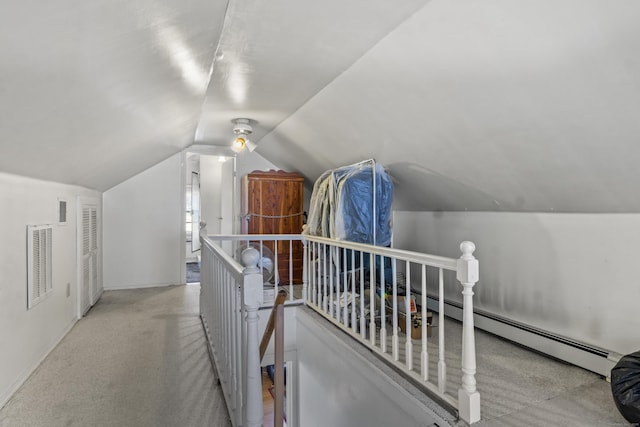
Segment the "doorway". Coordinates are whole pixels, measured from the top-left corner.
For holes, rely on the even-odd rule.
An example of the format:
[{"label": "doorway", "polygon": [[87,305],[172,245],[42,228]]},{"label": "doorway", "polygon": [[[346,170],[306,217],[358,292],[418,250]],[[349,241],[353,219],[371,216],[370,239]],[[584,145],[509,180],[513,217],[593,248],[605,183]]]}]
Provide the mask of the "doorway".
[{"label": "doorway", "polygon": [[185,234],[186,238],[185,242],[186,278],[185,283],[192,284],[200,282],[200,241],[198,236],[199,232],[200,216],[200,180],[199,176],[200,164],[200,155],[196,153],[187,153],[185,161],[186,166],[185,217]]},{"label": "doorway", "polygon": [[208,234],[231,234],[233,230],[233,214],[235,158],[231,156],[217,153],[221,147],[194,147],[185,153],[184,169],[185,189],[185,257],[186,264],[185,273],[185,283],[199,283],[200,261],[200,244],[199,235],[201,227],[206,226]]}]

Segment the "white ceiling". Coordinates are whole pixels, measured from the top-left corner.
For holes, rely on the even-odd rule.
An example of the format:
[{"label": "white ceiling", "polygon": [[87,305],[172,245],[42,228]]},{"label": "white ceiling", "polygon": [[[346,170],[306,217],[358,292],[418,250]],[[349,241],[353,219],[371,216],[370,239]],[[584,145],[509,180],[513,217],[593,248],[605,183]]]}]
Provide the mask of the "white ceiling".
[{"label": "white ceiling", "polygon": [[401,2],[351,0],[318,2],[237,0],[136,0],[54,0],[47,2],[7,0],[0,7],[0,171],[105,190],[194,143],[228,146],[233,118],[251,118],[259,153],[281,168],[301,171],[312,182],[326,169],[373,157],[388,167],[396,183],[396,207],[413,210],[491,210],[580,212],[639,212],[640,111],[640,3],[630,0],[486,1],[409,0]]},{"label": "white ceiling", "polygon": [[23,0],[3,0],[0,5],[0,171],[74,184],[104,190],[178,152],[192,143],[210,73],[215,48],[223,23],[226,4],[224,0],[57,0],[45,1]]},{"label": "white ceiling", "polygon": [[527,1],[458,1],[434,0],[408,19],[261,141],[259,152],[286,168],[300,168],[312,180],[325,169],[372,157],[388,167],[396,183],[396,208],[411,210],[485,210],[563,212],[640,212],[640,167],[640,25],[640,3],[631,1],[567,0],[553,2]]},{"label": "white ceiling", "polygon": [[250,118],[253,129],[253,139],[259,140],[347,69],[380,40],[418,9],[428,0],[405,0],[401,2],[390,2],[386,0],[324,0],[320,2],[287,0],[244,0],[231,1],[214,68],[195,142],[216,145],[229,145],[232,135],[232,121],[236,118]]}]

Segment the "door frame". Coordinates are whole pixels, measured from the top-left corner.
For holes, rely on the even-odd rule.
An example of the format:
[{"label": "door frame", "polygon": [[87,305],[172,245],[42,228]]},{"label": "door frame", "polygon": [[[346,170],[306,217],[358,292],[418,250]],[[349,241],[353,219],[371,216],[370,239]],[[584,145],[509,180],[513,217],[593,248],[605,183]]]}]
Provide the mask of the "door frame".
[{"label": "door frame", "polygon": [[96,264],[97,272],[96,285],[97,291],[94,295],[94,290],[89,287],[89,309],[96,303],[102,294],[103,290],[102,281],[102,222],[101,199],[93,197],[78,196],[76,202],[76,264],[77,268],[76,289],[76,313],[77,319],[81,319],[85,313],[82,306],[83,266],[83,250],[82,252],[83,238],[82,211],[85,206],[95,208],[96,212]]},{"label": "door frame", "polygon": [[192,153],[201,155],[220,156],[227,157],[232,163],[232,178],[234,185],[231,203],[231,210],[232,224],[236,214],[235,206],[236,190],[235,186],[236,176],[236,163],[237,155],[232,151],[230,147],[222,146],[216,146],[200,144],[195,144],[181,151],[181,207],[182,217],[181,229],[180,268],[182,281],[186,284],[186,256],[185,252],[186,234],[186,213],[185,206],[186,202],[187,180],[187,154]]}]

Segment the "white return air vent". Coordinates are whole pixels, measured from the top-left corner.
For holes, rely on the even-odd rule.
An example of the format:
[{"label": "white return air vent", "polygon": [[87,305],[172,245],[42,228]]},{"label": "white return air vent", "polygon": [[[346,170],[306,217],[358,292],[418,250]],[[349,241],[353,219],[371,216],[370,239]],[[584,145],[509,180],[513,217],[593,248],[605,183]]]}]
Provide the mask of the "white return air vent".
[{"label": "white return air vent", "polygon": [[42,225],[40,226],[28,226],[27,241],[27,254],[28,264],[27,268],[28,290],[28,309],[32,308],[44,298],[52,289],[52,225]]}]

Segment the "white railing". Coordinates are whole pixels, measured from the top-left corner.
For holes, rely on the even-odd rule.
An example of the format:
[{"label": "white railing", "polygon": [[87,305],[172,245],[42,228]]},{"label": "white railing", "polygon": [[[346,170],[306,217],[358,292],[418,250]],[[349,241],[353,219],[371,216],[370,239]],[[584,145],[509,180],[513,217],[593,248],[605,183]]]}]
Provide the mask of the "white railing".
[{"label": "white railing", "polygon": [[241,289],[243,282],[243,267],[236,261],[223,251],[221,247],[201,236],[201,278],[200,313],[208,337],[217,374],[224,393],[228,410],[233,426],[243,425],[243,381],[244,365],[246,349],[243,338],[246,334],[246,324],[242,319],[246,316]]},{"label": "white railing", "polygon": [[[303,237],[298,235],[207,235],[206,230],[201,230],[201,278],[200,312],[210,344],[210,348],[225,397],[227,407],[233,426],[262,426],[263,415],[258,320],[258,310],[264,302],[264,279],[261,261],[266,254],[260,250],[268,242],[276,249],[286,244],[290,255],[295,242],[302,245]],[[293,257],[289,255],[286,268],[279,269],[278,258],[274,257],[275,283],[279,284],[278,271],[289,271],[288,286],[274,286],[275,294],[282,288],[287,289],[290,302],[295,300],[294,294],[299,294],[301,303],[304,289],[294,293],[294,279]],[[257,248],[241,252],[241,259],[235,259],[228,253],[239,254],[238,248],[248,247],[247,243],[258,243]],[[307,274],[303,271],[302,278]]]},{"label": "white railing", "polygon": [[[304,261],[306,257],[307,245],[304,236],[297,234],[249,234],[227,235],[217,234],[206,236],[209,240],[225,248],[227,253],[237,255],[244,248],[252,246],[260,252],[260,260],[266,259],[268,250],[274,252],[271,261],[273,265],[273,276],[268,282],[274,285],[273,292],[274,299],[280,289],[286,289],[289,301],[299,300],[301,303],[306,292],[306,288],[299,289],[293,285],[306,285],[306,265]],[[294,259],[296,251],[300,253],[299,259]],[[259,267],[263,265],[259,260]],[[267,299],[267,303],[272,302]]]},{"label": "white railing", "polygon": [[[478,279],[478,261],[472,256],[476,246],[471,242],[463,242],[460,246],[463,255],[458,259],[441,257],[394,249],[341,241],[306,235],[307,243],[308,294],[306,303],[334,323],[457,409],[461,418],[469,423],[480,421],[480,396],[477,390],[475,377],[476,367],[472,290]],[[455,272],[457,280],[462,284],[463,305],[462,348],[460,356],[461,380],[457,393],[448,386],[445,350],[445,314],[444,305],[445,285],[444,274],[447,270]],[[430,343],[428,337],[430,328],[427,299],[428,292],[438,303],[437,342]],[[415,325],[419,325],[420,344],[415,352],[411,335]],[[437,357],[437,376],[430,373],[430,352]],[[412,310],[412,299],[418,295],[420,311]],[[428,276],[436,276],[434,286],[428,289]],[[400,327],[407,333],[400,333]]]},{"label": "white railing", "polygon": [[[478,279],[478,261],[473,257],[474,243],[464,241],[460,246],[463,255],[457,259],[304,235],[205,235],[201,236],[202,246],[201,290],[201,313],[211,341],[216,365],[234,425],[260,425],[262,407],[259,368],[257,310],[263,301],[261,262],[264,253],[254,252],[255,259],[245,260],[249,266],[245,269],[221,248],[225,245],[230,253],[238,253],[237,247],[258,241],[258,250],[268,242],[275,248],[288,247],[291,255],[293,244],[302,244],[303,250],[301,283],[297,283],[293,275],[295,269],[293,256],[287,257],[288,269],[279,269],[277,252],[275,258],[275,272],[288,271],[288,285],[279,286],[280,278],[275,278],[275,295],[281,287],[288,291],[290,301],[304,299],[306,305],[318,312],[458,410],[460,417],[470,424],[480,419],[480,397],[475,381],[476,363],[473,317],[473,287]],[[448,361],[445,351],[445,274],[451,271],[462,285],[463,314],[461,354],[450,356],[457,369],[454,382],[447,378]],[[438,303],[437,340],[429,339],[430,321],[427,294]],[[414,325],[419,325],[420,344],[414,344],[411,338]],[[412,300],[417,297],[418,312],[412,314]],[[401,321],[405,329],[406,333],[400,333]],[[235,242],[232,248],[224,242]]]}]

